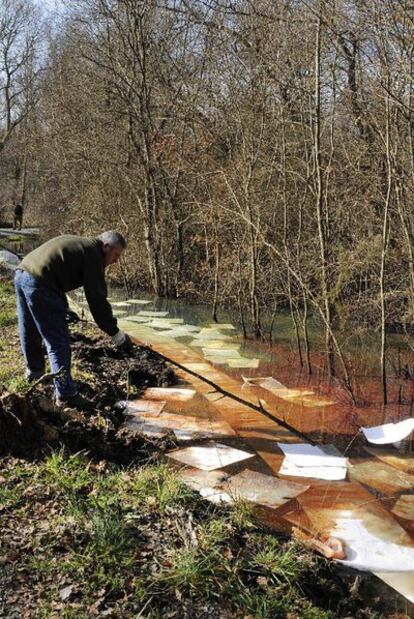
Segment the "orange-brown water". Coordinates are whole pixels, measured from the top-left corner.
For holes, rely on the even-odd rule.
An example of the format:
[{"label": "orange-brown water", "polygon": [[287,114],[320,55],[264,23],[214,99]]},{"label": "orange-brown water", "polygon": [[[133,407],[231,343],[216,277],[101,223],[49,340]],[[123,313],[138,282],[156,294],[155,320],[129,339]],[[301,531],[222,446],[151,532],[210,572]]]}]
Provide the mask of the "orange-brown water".
[{"label": "orange-brown water", "polygon": [[[176,401],[171,411],[178,415],[191,415],[193,426],[195,416],[200,416],[200,427],[205,426],[206,418],[225,420],[237,435],[226,438],[239,449],[247,448],[256,457],[225,471],[232,475],[245,469],[273,476],[277,481],[284,456],[276,442],[298,442],[298,437],[258,412],[230,397],[224,397],[201,379],[208,378],[230,394],[257,405],[260,401],[270,413],[288,423],[318,444],[333,444],[351,460],[348,481],[332,481],[310,478],[282,477],[286,481],[306,483],[309,487],[296,497],[274,506],[260,505],[259,510],[264,521],[277,530],[286,532],[296,525],[309,534],[322,539],[330,535],[338,518],[345,513],[361,520],[367,530],[385,540],[396,541],[406,547],[414,546],[414,515],[407,508],[398,515],[392,511],[401,495],[414,492],[414,460],[411,456],[412,439],[406,439],[400,449],[383,447],[372,450],[359,430],[362,425],[371,426],[404,419],[412,414],[413,385],[406,379],[390,380],[388,406],[383,406],[379,380],[362,374],[357,378],[357,404],[353,405],[340,380],[326,378],[323,357],[313,356],[314,372],[309,377],[299,365],[295,353],[286,346],[278,346],[271,349],[264,345],[254,344],[254,354],[261,359],[258,369],[234,370],[205,361],[200,348],[188,345],[191,340],[161,336],[158,331],[123,319],[119,325],[139,342],[149,345],[162,354],[186,367],[190,372],[178,370],[183,386],[197,391],[197,401],[187,402]],[[272,376],[290,390],[295,390],[293,399],[282,390],[273,392],[258,386],[242,387],[245,376]],[[403,594],[414,597],[414,577],[404,576]],[[398,579],[380,576],[398,589]]]}]

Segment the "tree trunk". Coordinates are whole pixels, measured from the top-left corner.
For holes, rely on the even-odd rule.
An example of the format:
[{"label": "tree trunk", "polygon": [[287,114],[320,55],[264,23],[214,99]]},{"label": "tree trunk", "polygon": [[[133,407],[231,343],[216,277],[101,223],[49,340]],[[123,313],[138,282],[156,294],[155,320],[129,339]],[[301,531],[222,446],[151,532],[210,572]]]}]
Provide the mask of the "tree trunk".
[{"label": "tree trunk", "polygon": [[388,96],[386,96],[385,104],[386,108],[386,127],[385,140],[386,154],[387,176],[387,186],[384,204],[381,255],[379,284],[380,284],[381,325],[381,340],[380,361],[383,404],[386,405],[388,400],[386,374],[386,312],[385,289],[385,270],[386,258],[389,236],[389,210],[392,187],[392,166],[390,144],[390,101]]},{"label": "tree trunk", "polygon": [[320,62],[322,19],[322,9],[324,2],[320,2],[316,34],[315,59],[315,88],[314,95],[315,99],[314,120],[314,151],[316,182],[316,213],[321,265],[321,289],[326,321],[325,338],[327,365],[328,376],[335,375],[333,344],[331,332],[332,328],[332,312],[329,294],[328,268],[326,256],[326,228],[324,220],[323,203],[324,205],[324,183],[321,158],[321,115],[320,92]]}]

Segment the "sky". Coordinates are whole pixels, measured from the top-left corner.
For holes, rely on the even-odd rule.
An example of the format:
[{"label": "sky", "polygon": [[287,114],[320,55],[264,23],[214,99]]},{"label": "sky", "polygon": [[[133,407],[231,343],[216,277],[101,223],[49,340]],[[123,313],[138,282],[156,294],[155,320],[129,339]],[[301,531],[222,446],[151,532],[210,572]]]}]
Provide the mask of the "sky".
[{"label": "sky", "polygon": [[35,0],[35,2],[39,7],[48,12],[54,12],[58,10],[63,4],[62,0]]}]

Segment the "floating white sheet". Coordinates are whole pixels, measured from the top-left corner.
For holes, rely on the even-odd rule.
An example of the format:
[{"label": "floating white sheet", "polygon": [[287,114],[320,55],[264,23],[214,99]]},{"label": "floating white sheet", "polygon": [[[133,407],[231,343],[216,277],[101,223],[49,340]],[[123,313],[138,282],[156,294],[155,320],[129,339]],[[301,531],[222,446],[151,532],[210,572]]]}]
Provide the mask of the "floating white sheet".
[{"label": "floating white sheet", "polygon": [[406,546],[381,538],[367,528],[362,520],[354,517],[348,517],[345,512],[344,517],[337,517],[335,527],[330,534],[345,541],[347,559],[339,562],[359,570],[378,572],[410,572],[414,570],[414,547]]},{"label": "floating white sheet", "polygon": [[128,321],[134,322],[137,323],[149,323],[151,319],[149,318],[151,317],[133,315],[129,315],[131,316],[128,316]]},{"label": "floating white sheet", "polygon": [[203,348],[208,349],[218,349],[239,350],[241,346],[240,342],[235,341],[233,342],[229,340],[204,340],[201,342],[197,342],[193,341],[190,345],[196,345]]},{"label": "floating white sheet", "polygon": [[151,387],[146,390],[144,394],[147,399],[154,400],[169,401],[174,400],[182,402],[188,401],[195,397],[197,392],[192,389],[170,387],[172,388],[155,387]]},{"label": "floating white sheet", "polygon": [[379,572],[375,572],[375,575],[382,580],[391,587],[393,588],[411,602],[414,603],[414,573],[405,573]]},{"label": "floating white sheet", "polygon": [[[192,337],[194,332],[192,329],[187,329],[183,327],[185,326],[179,325],[171,325],[171,329],[166,329],[162,331],[157,332],[157,335],[161,337],[169,337],[173,338],[182,337]],[[148,325],[151,327],[154,325]]]},{"label": "floating white sheet", "polygon": [[279,474],[293,476],[317,478],[328,480],[341,480],[346,478],[348,460],[340,456],[333,456],[328,454],[318,447],[305,443],[277,443],[279,447],[285,455]]},{"label": "floating white sheet", "polygon": [[410,494],[401,494],[391,511],[397,516],[405,519],[414,521],[414,495]]},{"label": "floating white sheet", "polygon": [[390,423],[369,428],[363,427],[361,428],[366,438],[370,443],[377,444],[387,444],[396,443],[407,437],[414,429],[414,418],[410,418],[397,423]]},{"label": "floating white sheet", "polygon": [[178,332],[183,332],[196,333],[201,329],[195,325],[189,324],[179,324],[174,326],[174,329]]},{"label": "floating white sheet", "polygon": [[272,377],[269,377],[265,379],[260,383],[260,386],[266,389],[286,389],[286,387],[281,383]]},{"label": "floating white sheet", "polygon": [[216,504],[225,503],[231,504],[235,502],[231,495],[216,488],[212,487],[204,487],[199,490],[200,495],[212,503]]},{"label": "floating white sheet", "polygon": [[227,358],[218,356],[209,356],[205,355],[205,359],[211,363],[219,365],[226,365],[228,361]]},{"label": "floating white sheet", "polygon": [[197,338],[202,339],[217,339],[215,340],[231,339],[231,336],[227,336],[222,333],[219,329],[202,328],[200,332],[197,337]]},{"label": "floating white sheet", "polygon": [[233,358],[228,360],[228,363],[229,367],[234,368],[256,368],[259,366],[260,360],[256,358],[241,358],[239,359]]},{"label": "floating white sheet", "polygon": [[141,310],[138,314],[138,315],[143,316],[158,318],[159,317],[163,317],[167,316],[169,312],[167,311],[157,311]]},{"label": "floating white sheet", "polygon": [[204,470],[212,470],[224,467],[237,462],[254,457],[254,454],[250,453],[230,447],[224,444],[216,443],[207,443],[200,446],[194,446],[172,452],[167,454],[168,457],[187,465],[195,467]]},{"label": "floating white sheet", "polygon": [[262,387],[276,396],[293,404],[311,408],[330,406],[336,403],[334,400],[327,399],[323,399],[315,394],[314,391],[304,388],[289,388],[284,385],[272,377],[257,377],[251,378],[243,377],[244,382],[243,387]]},{"label": "floating white sheet", "polygon": [[[236,341],[233,336],[227,335],[217,332],[211,335],[204,335],[200,332],[195,335],[192,343],[190,344],[193,346],[199,346],[199,347],[203,346],[210,345],[210,342],[218,342],[221,344],[225,342],[232,342]],[[213,347],[216,345],[214,343]]]},{"label": "floating white sheet", "polygon": [[[140,399],[137,399],[124,402],[125,406],[125,414],[133,414],[138,412],[143,413],[151,413],[156,415],[160,415],[166,405],[166,401],[160,401]],[[119,404],[119,406],[123,404],[121,401]]]},{"label": "floating white sheet", "polygon": [[236,329],[235,326],[230,323],[210,323],[209,326],[210,328],[222,330],[234,330]]},{"label": "floating white sheet", "polygon": [[284,385],[272,377],[255,377],[251,378],[242,376],[243,382],[244,380],[243,387],[259,386],[268,389],[277,389],[281,388],[285,389]]},{"label": "floating white sheet", "polygon": [[128,304],[135,305],[147,305],[153,302],[151,300],[141,299],[130,299],[126,301]]},{"label": "floating white sheet", "polygon": [[203,354],[206,356],[216,357],[216,356],[229,358],[233,359],[242,359],[241,355],[237,349],[219,348],[213,348],[207,347],[209,348],[202,348]]},{"label": "floating white sheet", "polygon": [[168,318],[156,318],[152,319],[150,323],[152,327],[162,328],[163,327],[168,328],[172,325],[183,325],[184,323],[184,319],[178,318],[172,318],[166,317]]},{"label": "floating white sheet", "polygon": [[330,481],[339,481],[346,478],[347,469],[345,467],[331,466],[325,466],[321,464],[320,466],[298,466],[294,463],[289,458],[285,458],[281,468],[279,474],[288,476],[299,477],[322,479]]},{"label": "floating white sheet", "polygon": [[291,401],[300,399],[302,402],[306,400],[307,396],[313,396],[314,392],[305,388],[291,388],[287,387],[272,377],[250,378],[242,377],[245,382],[244,386],[259,386],[273,393],[283,399]]}]

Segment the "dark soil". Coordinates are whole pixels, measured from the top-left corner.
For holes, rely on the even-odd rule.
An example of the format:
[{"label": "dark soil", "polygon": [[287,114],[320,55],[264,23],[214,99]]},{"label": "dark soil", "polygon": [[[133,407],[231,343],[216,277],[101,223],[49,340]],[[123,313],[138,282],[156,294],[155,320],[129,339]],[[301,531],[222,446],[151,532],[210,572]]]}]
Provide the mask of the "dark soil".
[{"label": "dark soil", "polygon": [[152,450],[163,450],[173,444],[169,441],[152,441],[142,436],[132,435],[123,428],[124,414],[120,403],[130,397],[138,397],[149,387],[174,385],[177,381],[174,372],[156,353],[146,347],[134,346],[133,355],[128,355],[108,345],[107,341],[99,337],[97,332],[88,327],[87,334],[79,329],[74,330],[72,337],[73,362],[80,393],[95,403],[96,407],[92,413],[82,413],[70,408],[63,409],[55,406],[53,387],[50,380],[22,393],[4,393],[0,399],[0,455],[10,455],[28,458],[37,458],[48,448],[64,447],[70,454],[85,450],[91,458],[104,459],[121,464],[127,464],[148,457]]}]

